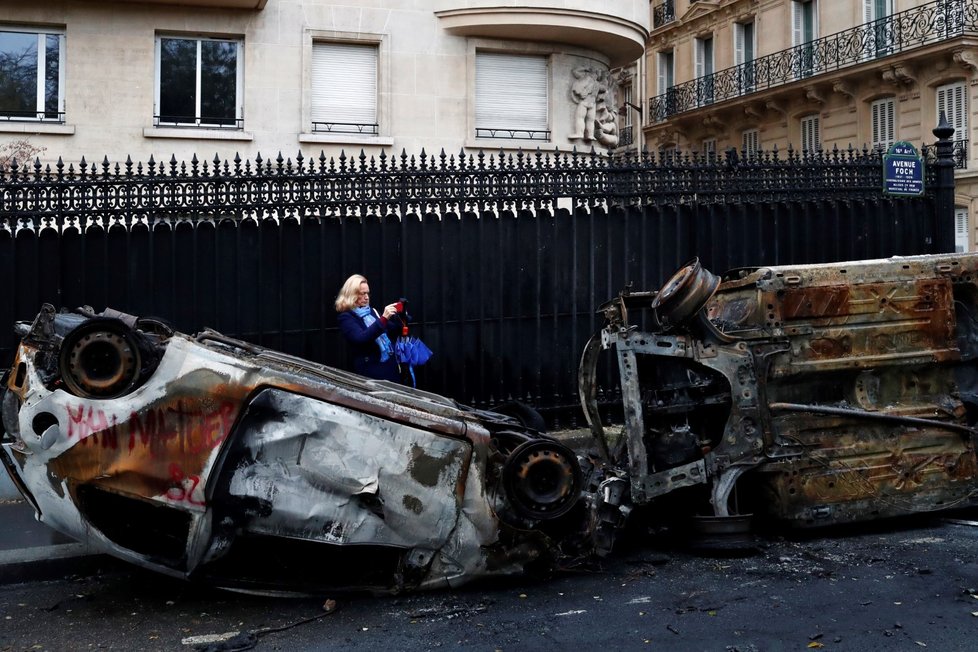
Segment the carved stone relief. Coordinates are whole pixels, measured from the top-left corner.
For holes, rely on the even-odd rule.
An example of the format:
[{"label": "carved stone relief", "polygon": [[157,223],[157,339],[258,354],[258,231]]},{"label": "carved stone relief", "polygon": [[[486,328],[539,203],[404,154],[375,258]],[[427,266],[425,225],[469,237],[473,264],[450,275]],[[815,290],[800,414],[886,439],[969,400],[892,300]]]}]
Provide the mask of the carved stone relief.
[{"label": "carved stone relief", "polygon": [[590,142],[596,141],[602,145],[613,149],[618,143],[617,108],[615,98],[615,84],[608,70],[592,66],[582,66],[572,69],[573,78],[569,86],[569,95],[575,106],[570,132],[568,139]]}]

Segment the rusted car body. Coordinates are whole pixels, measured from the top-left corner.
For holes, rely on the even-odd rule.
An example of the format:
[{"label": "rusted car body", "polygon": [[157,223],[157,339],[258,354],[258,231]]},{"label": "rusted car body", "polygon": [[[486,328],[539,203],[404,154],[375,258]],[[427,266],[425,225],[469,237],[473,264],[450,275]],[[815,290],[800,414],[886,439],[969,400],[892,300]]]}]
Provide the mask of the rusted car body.
[{"label": "rusted car body", "polygon": [[171,331],[165,324],[111,311],[95,314],[89,309],[59,312],[46,305],[32,324],[20,324],[22,340],[6,382],[2,413],[6,434],[1,457],[16,484],[46,524],[116,556],[165,573],[247,591],[305,593],[354,588],[382,592],[455,585],[476,577],[517,572],[575,554],[571,541],[580,538],[582,477],[577,458],[569,449],[501,414],[464,408],[440,396],[364,378],[205,331],[193,337]]},{"label": "rusted car body", "polygon": [[[857,521],[974,504],[978,483],[975,449],[978,407],[978,255],[937,255],[917,257],[737,270],[719,279],[694,260],[680,270],[657,292],[624,292],[603,307],[607,325],[590,341],[583,356],[580,383],[583,404],[611,481],[618,475],[617,501],[627,506],[650,505],[700,516],[717,536],[738,530],[725,528],[752,513],[801,527]],[[604,428],[597,413],[595,371],[602,350],[614,350],[621,379],[625,425],[621,431]]]}]

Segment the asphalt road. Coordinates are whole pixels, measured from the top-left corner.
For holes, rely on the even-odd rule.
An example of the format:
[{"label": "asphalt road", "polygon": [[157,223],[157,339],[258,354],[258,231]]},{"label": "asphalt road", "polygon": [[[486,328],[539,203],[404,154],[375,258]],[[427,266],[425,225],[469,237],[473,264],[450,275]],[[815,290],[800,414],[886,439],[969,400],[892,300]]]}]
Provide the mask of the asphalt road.
[{"label": "asphalt road", "polygon": [[[110,561],[97,572],[50,581],[0,586],[0,650],[202,650],[203,636],[240,633],[225,649],[243,649],[242,641],[254,641],[256,650],[676,650],[763,651],[774,650],[978,650],[978,527],[950,521],[945,515],[787,538],[778,535],[763,539],[756,555],[736,557],[704,557],[677,550],[659,538],[647,537],[624,544],[611,560],[537,579],[517,578],[458,589],[401,596],[336,596],[336,611],[325,613],[322,599],[291,599],[247,596],[194,586]],[[956,519],[978,519],[978,511],[950,514]]]}]

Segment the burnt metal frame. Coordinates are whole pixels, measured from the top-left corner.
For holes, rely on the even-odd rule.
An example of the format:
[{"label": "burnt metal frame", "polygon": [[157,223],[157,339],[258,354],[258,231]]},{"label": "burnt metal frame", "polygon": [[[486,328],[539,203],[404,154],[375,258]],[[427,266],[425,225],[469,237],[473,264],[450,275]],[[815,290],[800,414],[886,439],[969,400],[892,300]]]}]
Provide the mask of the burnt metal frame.
[{"label": "burnt metal frame", "polygon": [[834,71],[956,37],[978,34],[978,0],[937,0],[930,3],[884,17],[869,23],[765,56],[670,87],[664,92],[649,99],[648,125],[662,122],[675,115],[702,107],[708,90],[712,104],[794,82],[827,72]]}]

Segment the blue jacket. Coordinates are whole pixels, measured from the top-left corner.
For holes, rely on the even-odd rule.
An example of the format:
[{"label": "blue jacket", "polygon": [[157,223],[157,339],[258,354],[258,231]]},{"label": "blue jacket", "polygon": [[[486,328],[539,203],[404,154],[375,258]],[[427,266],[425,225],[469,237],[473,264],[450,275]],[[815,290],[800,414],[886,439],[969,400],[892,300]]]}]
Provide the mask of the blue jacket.
[{"label": "blue jacket", "polygon": [[[376,320],[368,327],[354,311],[350,310],[338,314],[338,328],[351,347],[354,371],[358,374],[380,380],[387,380],[398,382],[402,380],[397,361],[393,355],[384,362],[380,362],[380,349],[375,340],[386,330],[375,309]],[[401,331],[402,325],[398,316],[387,320],[386,331],[393,345]]]}]

